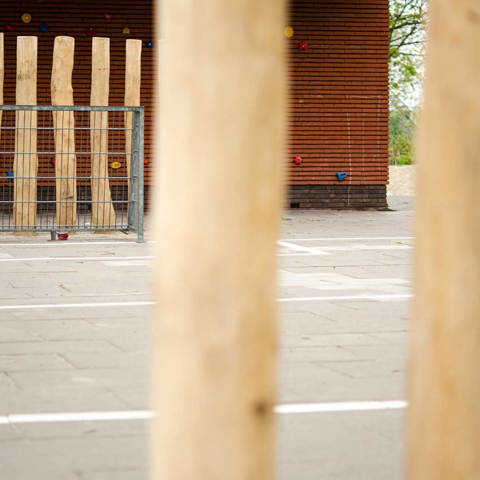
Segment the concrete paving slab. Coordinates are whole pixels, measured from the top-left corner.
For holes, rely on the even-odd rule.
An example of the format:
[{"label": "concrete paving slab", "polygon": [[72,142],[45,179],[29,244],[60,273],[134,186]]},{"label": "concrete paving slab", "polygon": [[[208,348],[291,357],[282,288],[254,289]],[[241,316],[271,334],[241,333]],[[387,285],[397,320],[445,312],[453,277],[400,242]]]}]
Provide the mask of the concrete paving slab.
[{"label": "concrete paving slab", "polygon": [[[397,400],[405,399],[405,371],[409,302],[406,298],[393,301],[357,300],[348,297],[364,294],[409,294],[411,290],[412,221],[413,215],[411,198],[389,199],[393,211],[292,211],[284,214],[283,243],[279,248],[280,275],[279,298],[333,296],[337,299],[280,303],[279,403]],[[151,325],[149,306],[81,307],[72,308],[48,308],[21,310],[0,310],[0,416],[15,413],[41,413],[140,410],[149,409],[149,383],[148,356]],[[150,301],[151,244],[126,243],[124,234],[107,236],[77,234],[67,242],[48,242],[47,234],[28,239],[0,234],[0,293],[3,305]],[[0,424],[0,478],[51,480],[146,480],[147,462],[148,421]],[[341,480],[394,480],[402,478],[403,444],[402,411],[359,412],[279,415],[279,444],[277,464],[280,480],[336,479]],[[307,249],[317,249],[324,253],[310,256]]]}]

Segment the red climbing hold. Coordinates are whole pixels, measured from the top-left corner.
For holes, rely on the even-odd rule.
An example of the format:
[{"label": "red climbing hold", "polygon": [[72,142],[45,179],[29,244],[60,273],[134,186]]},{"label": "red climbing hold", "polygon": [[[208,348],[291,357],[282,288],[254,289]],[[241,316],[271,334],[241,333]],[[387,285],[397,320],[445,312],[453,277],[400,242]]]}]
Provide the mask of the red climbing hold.
[{"label": "red climbing hold", "polygon": [[298,166],[298,165],[302,164],[303,160],[303,159],[300,155],[296,155],[293,160],[293,163]]},{"label": "red climbing hold", "polygon": [[303,51],[307,51],[309,50],[309,46],[307,41],[305,40],[301,40],[297,45],[299,50]]}]

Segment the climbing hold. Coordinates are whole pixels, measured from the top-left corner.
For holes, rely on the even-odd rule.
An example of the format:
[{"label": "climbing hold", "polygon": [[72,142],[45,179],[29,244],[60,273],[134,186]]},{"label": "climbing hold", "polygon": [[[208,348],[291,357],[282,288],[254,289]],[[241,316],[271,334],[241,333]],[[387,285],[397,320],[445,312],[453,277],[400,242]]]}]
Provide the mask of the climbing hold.
[{"label": "climbing hold", "polygon": [[298,49],[302,51],[308,51],[309,49],[309,45],[307,41],[305,40],[301,40],[297,45]]},{"label": "climbing hold", "polygon": [[14,172],[12,171],[7,171],[6,174],[7,177],[10,178],[14,178]]},{"label": "climbing hold", "polygon": [[293,158],[293,163],[298,166],[299,165],[301,165],[303,161],[303,158],[299,155],[295,155],[294,160]]},{"label": "climbing hold", "polygon": [[129,27],[125,27],[122,29],[122,33],[125,35],[129,35],[131,33]]},{"label": "climbing hold", "polygon": [[147,166],[150,164],[150,161],[147,159],[144,160],[144,165]]},{"label": "climbing hold", "polygon": [[337,171],[336,176],[339,181],[343,181],[347,178],[348,174],[345,172],[338,172]]},{"label": "climbing hold", "polygon": [[115,161],[113,162],[112,162],[111,166],[113,169],[117,169],[121,168],[122,164],[120,162],[116,161]]},{"label": "climbing hold", "polygon": [[69,236],[68,233],[57,233],[57,240],[64,241],[68,240]]},{"label": "climbing hold", "polygon": [[30,13],[23,13],[21,17],[22,21],[22,22],[27,24],[31,22],[32,18],[32,17]]},{"label": "climbing hold", "polygon": [[41,33],[47,33],[49,30],[48,24],[42,23],[38,25],[38,31]]},{"label": "climbing hold", "polygon": [[294,31],[293,27],[289,26],[286,26],[284,29],[284,33],[285,37],[289,38],[293,37],[294,33]]},{"label": "climbing hold", "polygon": [[105,20],[107,21],[111,21],[112,19],[112,15],[110,13],[106,13],[104,16]]},{"label": "climbing hold", "polygon": [[14,31],[16,30],[15,26],[14,26],[10,24],[6,24],[5,26],[4,24],[4,31]]},{"label": "climbing hold", "polygon": [[88,36],[92,37],[96,35],[96,29],[92,26],[85,28],[85,35]]},{"label": "climbing hold", "polygon": [[146,43],[146,47],[149,48],[153,48],[153,42],[152,40],[148,40]]}]

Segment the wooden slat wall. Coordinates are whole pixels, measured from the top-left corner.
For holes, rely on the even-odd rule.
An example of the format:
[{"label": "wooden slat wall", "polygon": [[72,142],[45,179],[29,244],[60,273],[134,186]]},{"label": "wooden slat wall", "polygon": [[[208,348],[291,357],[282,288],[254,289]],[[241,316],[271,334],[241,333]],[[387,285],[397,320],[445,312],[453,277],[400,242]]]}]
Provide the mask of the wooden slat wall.
[{"label": "wooden slat wall", "polygon": [[[290,89],[289,185],[326,185],[330,184],[381,185],[386,183],[388,175],[388,0],[291,0],[290,5],[290,24],[294,29],[294,36],[288,40]],[[348,172],[347,180],[339,182],[334,174],[340,171]],[[298,50],[298,44],[302,39],[309,43],[309,51]],[[303,163],[297,167],[291,161],[295,155],[301,155]]]},{"label": "wooden slat wall", "polygon": [[[289,185],[385,185],[388,172],[388,0],[290,0],[290,22],[295,31],[293,38],[287,40],[289,53],[290,112]],[[50,80],[54,37],[58,35],[75,36],[76,43],[73,79],[75,105],[89,105],[91,73],[91,38],[85,34],[86,27],[93,26],[97,35],[111,38],[111,78],[110,105],[123,105],[124,92],[125,39],[131,38],[143,39],[141,103],[146,109],[145,155],[147,186],[152,183],[152,136],[153,68],[154,49],[146,48],[146,42],[152,38],[152,0],[116,0],[67,2],[63,0],[0,2],[0,25],[13,25],[16,31],[5,31],[5,104],[15,103],[16,35],[39,35],[38,90],[38,104],[50,104]],[[345,182],[338,182],[334,174],[339,171],[350,173]],[[32,23],[23,24],[20,17],[25,11],[32,15]],[[300,39],[309,42],[309,50],[305,52],[297,49]],[[39,33],[37,27],[43,22],[49,25],[49,33]],[[290,162],[297,154],[302,156],[303,162],[299,167]],[[122,29],[125,25],[131,29],[131,36],[122,35]],[[110,14],[113,18],[107,22],[104,14]]]},{"label": "wooden slat wall", "polygon": [[[154,48],[147,48],[146,43],[153,38],[152,26],[153,21],[151,0],[84,0],[72,2],[62,0],[34,1],[16,1],[0,2],[0,25],[5,33],[5,104],[15,104],[16,36],[21,35],[38,35],[38,105],[51,105],[50,86],[54,37],[60,35],[75,37],[75,52],[73,76],[74,105],[89,105],[90,99],[91,71],[91,50],[92,38],[86,35],[86,29],[91,26],[96,29],[96,36],[107,37],[111,39],[110,105],[124,105],[125,59],[125,42],[127,38],[143,39],[142,60],[141,104],[146,108],[145,116],[146,124],[145,138],[146,184],[151,183],[152,155],[153,61],[154,57]],[[32,23],[24,24],[20,18],[25,11],[32,15]],[[38,26],[41,22],[49,26],[49,33],[39,33]],[[122,30],[125,26],[130,28],[131,35],[122,35]],[[15,31],[8,31],[4,25],[12,25]],[[43,165],[44,171],[51,171],[50,165]],[[105,18],[106,14],[111,16],[111,21]]]}]

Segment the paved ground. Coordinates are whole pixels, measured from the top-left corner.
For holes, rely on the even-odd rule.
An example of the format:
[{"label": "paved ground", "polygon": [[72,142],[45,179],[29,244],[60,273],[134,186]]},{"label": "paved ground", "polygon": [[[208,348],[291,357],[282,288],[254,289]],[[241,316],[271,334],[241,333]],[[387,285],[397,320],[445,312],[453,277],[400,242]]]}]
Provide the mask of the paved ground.
[{"label": "paved ground", "polygon": [[[0,478],[7,480],[145,480],[148,420],[140,418],[148,407],[149,282],[150,244],[122,243],[127,237],[119,235],[116,242],[105,242],[102,235],[80,244],[81,237],[60,243],[48,243],[45,238],[0,237],[1,293],[0,320]],[[281,339],[279,404],[309,404],[315,413],[279,413],[278,471],[280,480],[396,480],[402,478],[402,409],[387,409],[388,404],[373,405],[372,401],[404,400],[405,345],[410,287],[410,273],[412,204],[408,198],[389,198],[393,211],[377,212],[288,212],[284,218],[284,230],[279,248],[280,271]],[[116,413],[111,421],[88,420],[92,412],[128,412],[135,418],[122,421]],[[69,415],[64,423],[57,413],[83,412],[79,422]]]}]

